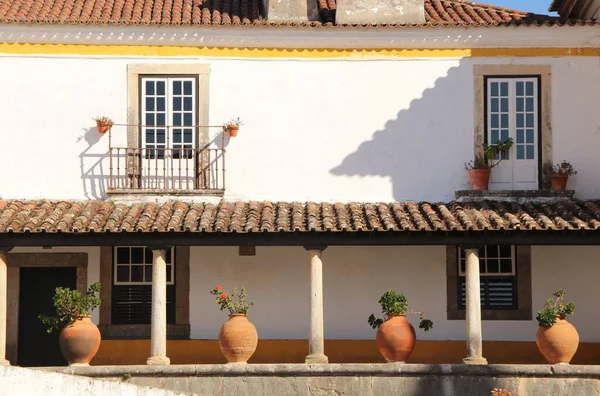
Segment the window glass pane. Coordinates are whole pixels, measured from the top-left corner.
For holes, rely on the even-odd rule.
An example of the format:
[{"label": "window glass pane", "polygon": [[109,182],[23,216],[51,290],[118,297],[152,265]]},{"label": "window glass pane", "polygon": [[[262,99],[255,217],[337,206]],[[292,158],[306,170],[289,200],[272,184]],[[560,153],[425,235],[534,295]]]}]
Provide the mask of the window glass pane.
[{"label": "window glass pane", "polygon": [[487,266],[487,273],[490,274],[497,274],[499,271],[499,260],[495,259],[488,259]]},{"label": "window glass pane", "polygon": [[480,268],[479,269],[480,273],[486,273],[485,262],[485,260],[480,260],[479,262],[479,266]]},{"label": "window glass pane", "polygon": [[151,249],[150,250],[147,246],[145,249],[145,263],[148,264],[152,264],[153,262],[153,257]]},{"label": "window glass pane", "polygon": [[499,116],[496,114],[492,114],[490,119],[491,123],[491,127],[494,128],[499,128]]},{"label": "window glass pane", "polygon": [[491,133],[491,143],[493,144],[499,141],[499,134],[498,130],[493,130]]},{"label": "window glass pane", "polygon": [[501,125],[504,129],[505,128],[509,127],[509,115],[507,114],[502,114],[501,117]]},{"label": "window glass pane", "polygon": [[154,130],[147,130],[146,133],[146,143],[155,143],[155,141]]},{"label": "window glass pane", "polygon": [[498,84],[497,82],[493,82],[491,83],[490,84],[490,92],[491,96],[498,96]]},{"label": "window glass pane", "polygon": [[521,96],[525,95],[524,94],[524,82],[516,82],[516,95]]},{"label": "window glass pane", "polygon": [[117,282],[129,282],[129,266],[117,266]]},{"label": "window glass pane", "polygon": [[131,282],[143,282],[143,280],[144,266],[140,265],[132,265],[131,268]]},{"label": "window glass pane", "polygon": [[146,97],[146,111],[154,111],[155,109],[154,102],[154,98],[150,97]]},{"label": "window glass pane", "polygon": [[504,112],[508,112],[509,110],[509,108],[508,103],[509,103],[507,98],[502,98],[501,101],[501,111]]},{"label": "window glass pane", "polygon": [[165,131],[164,129],[161,129],[157,130],[157,143],[165,143]]},{"label": "window glass pane", "polygon": [[499,85],[501,85],[501,96],[508,96],[508,88],[509,86],[508,82],[503,82]]},{"label": "window glass pane", "polygon": [[520,160],[525,159],[524,146],[522,145],[517,145],[516,148],[516,159]]},{"label": "window glass pane", "polygon": [[157,81],[156,86],[157,84],[157,95],[165,95],[165,82],[163,81]]},{"label": "window glass pane", "polygon": [[535,159],[535,146],[533,145],[526,145],[526,155],[527,159]]},{"label": "window glass pane", "polygon": [[501,257],[512,257],[512,250],[510,245],[501,245],[499,246],[500,250],[500,253]]},{"label": "window glass pane", "polygon": [[122,264],[129,264],[130,260],[130,254],[129,256],[130,251],[128,247],[118,247],[117,250],[117,263]]},{"label": "window glass pane", "polygon": [[178,126],[182,125],[182,118],[181,113],[174,113],[173,116],[173,125]]},{"label": "window glass pane", "polygon": [[193,138],[192,131],[191,129],[186,129],[184,132],[184,142],[187,143],[191,143],[193,142],[192,139]]},{"label": "window glass pane", "polygon": [[185,97],[184,100],[184,110],[187,111],[191,111],[192,109],[192,104],[193,100],[192,97]]},{"label": "window glass pane", "polygon": [[500,271],[503,273],[511,273],[512,271],[512,260],[510,259],[502,259],[500,265]]},{"label": "window glass pane", "polygon": [[187,95],[191,95],[192,93],[192,81],[185,81],[184,84],[184,94]]},{"label": "window glass pane", "polygon": [[192,114],[190,113],[185,113],[184,116],[184,125],[187,126],[191,126],[193,125],[192,118]]},{"label": "window glass pane", "polygon": [[527,129],[526,132],[526,142],[529,143],[535,143],[534,138],[534,130],[532,129]]},{"label": "window glass pane", "polygon": [[182,93],[182,82],[180,81],[174,81],[173,84],[173,95],[181,95]]},{"label": "window glass pane", "polygon": [[521,128],[525,126],[524,121],[524,114],[520,113],[519,112],[516,116],[516,126],[519,128]]},{"label": "window glass pane", "polygon": [[491,111],[494,112],[498,112],[499,109],[498,104],[499,99],[491,99]]},{"label": "window glass pane", "polygon": [[528,113],[530,114],[526,114],[526,126],[529,127],[534,127],[534,114],[532,113]]},{"label": "window glass pane", "polygon": [[147,265],[144,267],[145,275],[145,282],[151,283],[152,281],[152,265]]},{"label": "window glass pane", "polygon": [[155,115],[151,113],[147,113],[146,116],[145,124],[149,126],[153,126],[155,121],[154,116]]},{"label": "window glass pane", "polygon": [[176,111],[181,111],[182,109],[182,98],[180,97],[174,97],[173,100],[173,110]]},{"label": "window glass pane", "polygon": [[486,247],[487,257],[490,258],[494,258],[498,257],[498,246],[496,245],[490,245]]},{"label": "window glass pane", "polygon": [[167,282],[171,282],[172,280],[172,267],[171,265],[167,265],[166,268],[167,274]]},{"label": "window glass pane", "polygon": [[516,111],[519,112],[523,112],[524,110],[524,99],[522,98],[517,98],[516,101]]},{"label": "window glass pane", "polygon": [[461,260],[460,261],[460,272],[463,273],[466,271],[465,266],[465,260],[463,259]]},{"label": "window glass pane", "polygon": [[534,109],[534,98],[530,97],[529,96],[526,100],[526,111],[533,111]]},{"label": "window glass pane", "polygon": [[503,129],[501,132],[501,139],[502,141],[506,141],[508,139],[509,135],[509,130],[507,129]]},{"label": "window glass pane", "polygon": [[525,133],[523,129],[517,129],[516,134],[516,140],[517,144],[520,144],[525,143]]},{"label": "window glass pane", "polygon": [[173,143],[180,144],[178,143],[182,143],[182,136],[181,129],[174,129],[173,132]]},{"label": "window glass pane", "polygon": [[134,264],[143,264],[144,260],[143,253],[143,248],[141,247],[132,247],[131,250],[131,263]]},{"label": "window glass pane", "polygon": [[171,259],[171,255],[172,249],[168,249],[166,253],[166,263],[171,263],[172,257]]},{"label": "window glass pane", "polygon": [[146,95],[154,95],[155,93],[154,81],[152,81],[146,80],[145,84],[146,90]]},{"label": "window glass pane", "polygon": [[161,111],[162,112],[166,110],[165,105],[165,98],[163,97],[159,97],[156,99],[157,103],[157,111]]},{"label": "window glass pane", "polygon": [[531,82],[526,82],[526,95],[531,96],[535,95],[534,94],[534,82],[533,82],[529,81]]},{"label": "window glass pane", "polygon": [[157,125],[160,126],[165,126],[166,124],[166,117],[165,113],[161,113],[157,114]]}]

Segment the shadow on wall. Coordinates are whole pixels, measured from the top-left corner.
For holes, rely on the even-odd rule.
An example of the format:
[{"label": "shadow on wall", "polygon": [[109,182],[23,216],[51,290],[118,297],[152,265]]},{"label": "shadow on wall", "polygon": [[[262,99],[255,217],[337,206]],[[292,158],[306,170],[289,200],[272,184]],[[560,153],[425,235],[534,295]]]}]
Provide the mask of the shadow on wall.
[{"label": "shadow on wall", "polygon": [[[371,140],[363,142],[356,151],[346,156],[341,164],[330,170],[332,174],[340,176],[386,176],[391,178],[394,199],[398,201],[413,200],[440,200],[445,201],[454,199],[454,191],[466,188],[469,182],[463,164],[473,158],[473,88],[472,65],[461,60],[457,66],[449,68],[446,75],[435,80],[433,86],[424,90],[421,97],[412,100],[408,108],[399,111],[396,118],[387,122],[383,130],[376,131]],[[412,78],[405,73],[397,78]]]},{"label": "shadow on wall", "polygon": [[105,199],[107,196],[106,192],[108,183],[108,169],[104,169],[103,161],[108,157],[108,152],[102,153],[96,153],[90,152],[96,143],[100,141],[105,134],[99,134],[97,127],[91,127],[87,128],[82,128],[83,133],[77,138],[77,143],[84,139],[88,146],[79,154],[82,185],[85,197],[88,199]]}]

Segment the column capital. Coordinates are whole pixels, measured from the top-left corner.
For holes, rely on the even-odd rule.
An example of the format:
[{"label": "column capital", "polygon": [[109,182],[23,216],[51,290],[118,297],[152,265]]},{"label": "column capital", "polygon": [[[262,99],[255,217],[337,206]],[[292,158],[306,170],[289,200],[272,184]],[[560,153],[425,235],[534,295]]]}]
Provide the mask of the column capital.
[{"label": "column capital", "polygon": [[4,246],[0,245],[0,252],[9,252],[15,247],[13,246]]},{"label": "column capital", "polygon": [[316,245],[305,245],[303,246],[305,250],[309,251],[312,250],[318,250],[323,251],[329,246],[325,245],[318,245],[314,244]]}]

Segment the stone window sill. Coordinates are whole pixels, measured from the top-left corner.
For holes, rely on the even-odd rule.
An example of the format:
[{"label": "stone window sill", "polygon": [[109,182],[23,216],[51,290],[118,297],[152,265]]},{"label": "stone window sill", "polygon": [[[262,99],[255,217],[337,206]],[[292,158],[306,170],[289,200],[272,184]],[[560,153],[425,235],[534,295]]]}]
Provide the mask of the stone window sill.
[{"label": "stone window sill", "polygon": [[455,195],[457,202],[493,200],[493,201],[516,202],[539,201],[549,202],[571,200],[574,195],[574,190],[555,191],[549,190],[486,190],[482,191],[470,190],[460,190],[455,192]]}]

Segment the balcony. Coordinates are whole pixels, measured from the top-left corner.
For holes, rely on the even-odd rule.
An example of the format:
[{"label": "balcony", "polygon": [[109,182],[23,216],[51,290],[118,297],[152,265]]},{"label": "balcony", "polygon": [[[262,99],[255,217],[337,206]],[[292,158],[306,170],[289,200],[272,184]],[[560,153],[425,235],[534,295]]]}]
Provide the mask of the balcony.
[{"label": "balcony", "polygon": [[205,195],[223,195],[225,188],[225,154],[224,143],[217,147],[214,140],[199,148],[194,147],[198,137],[198,126],[183,127],[179,126],[148,126],[140,125],[135,127],[142,128],[142,147],[112,147],[112,127],[109,131],[109,171],[108,194]]}]

